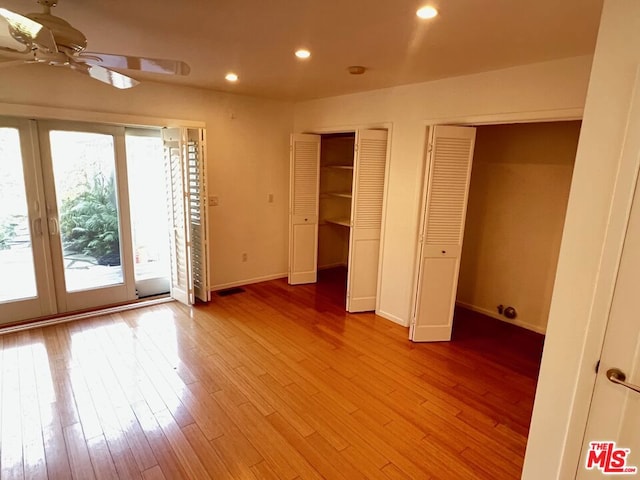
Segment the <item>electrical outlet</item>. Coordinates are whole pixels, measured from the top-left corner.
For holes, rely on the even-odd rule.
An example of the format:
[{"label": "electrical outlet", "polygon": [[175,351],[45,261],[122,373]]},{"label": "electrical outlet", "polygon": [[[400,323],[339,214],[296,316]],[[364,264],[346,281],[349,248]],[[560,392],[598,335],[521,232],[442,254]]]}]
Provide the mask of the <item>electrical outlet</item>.
[{"label": "electrical outlet", "polygon": [[218,196],[209,196],[208,201],[208,206],[212,207],[217,206],[218,206],[219,202]]},{"label": "electrical outlet", "polygon": [[243,254],[242,252],[242,262],[247,262],[248,260],[248,255],[245,251]]}]

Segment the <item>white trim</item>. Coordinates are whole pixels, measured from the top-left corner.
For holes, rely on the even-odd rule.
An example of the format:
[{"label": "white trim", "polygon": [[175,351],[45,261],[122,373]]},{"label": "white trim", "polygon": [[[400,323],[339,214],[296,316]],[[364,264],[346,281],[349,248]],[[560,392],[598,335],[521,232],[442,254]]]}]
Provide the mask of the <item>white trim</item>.
[{"label": "white trim", "polygon": [[507,112],[494,114],[478,115],[472,115],[453,117],[443,117],[429,118],[423,121],[425,126],[438,125],[490,125],[520,123],[536,123],[562,121],[582,120],[584,108],[573,108],[571,109],[548,110],[517,112]]},{"label": "white trim", "polygon": [[0,328],[0,336],[3,335],[38,328],[84,319],[116,313],[176,301],[170,297],[140,301],[133,303],[75,314],[68,315],[61,317],[44,320],[30,322],[18,325]]},{"label": "white trim", "polygon": [[381,310],[376,309],[375,314],[387,320],[391,321],[404,327],[408,327],[409,323],[403,319],[399,317]]},{"label": "white trim", "polygon": [[287,272],[258,277],[232,282],[224,284],[215,285],[211,287],[210,291],[213,292],[229,288],[242,286],[273,280],[284,278],[287,278],[288,274]]},{"label": "white trim", "polygon": [[509,319],[491,310],[462,302],[460,301],[456,301],[456,306],[464,308],[468,310],[476,312],[506,323],[512,324],[519,327],[544,335],[546,334],[546,328],[542,327],[518,320]]},{"label": "white trim", "polygon": [[360,124],[339,126],[315,127],[301,131],[300,133],[305,133],[321,135],[321,134],[344,133],[354,133],[358,130],[365,129],[386,129],[390,133],[394,122],[375,122],[377,123]]},{"label": "white trim", "polygon": [[8,116],[34,118],[41,120],[54,120],[77,121],[104,124],[111,124],[121,126],[138,126],[142,127],[146,126],[169,127],[179,126],[191,128],[205,128],[205,122],[189,120],[114,113],[109,112],[89,111],[34,105],[28,105],[4,103],[0,103],[0,114],[4,116]]}]

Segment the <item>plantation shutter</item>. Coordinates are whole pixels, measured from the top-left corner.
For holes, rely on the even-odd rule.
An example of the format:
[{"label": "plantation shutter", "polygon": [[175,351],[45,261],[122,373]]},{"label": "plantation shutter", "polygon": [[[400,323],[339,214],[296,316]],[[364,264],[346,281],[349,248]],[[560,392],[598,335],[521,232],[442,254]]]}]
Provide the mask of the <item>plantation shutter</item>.
[{"label": "plantation shutter", "polygon": [[358,312],[375,310],[376,304],[380,241],[382,218],[385,174],[387,153],[387,130],[358,130],[355,149],[353,196],[349,251],[349,260],[347,294],[347,311]]},{"label": "plantation shutter", "polygon": [[194,294],[197,299],[206,302],[210,300],[209,275],[209,255],[207,203],[207,190],[205,170],[205,131],[201,129],[186,129],[186,159],[189,203],[188,218],[191,242],[192,277]]},{"label": "plantation shutter", "polygon": [[410,338],[414,341],[437,341],[450,340],[462,247],[469,186],[476,131],[471,127],[435,126],[430,131],[427,161],[426,195],[423,214],[422,231],[420,239],[420,260],[416,296],[416,300],[410,333]]},{"label": "plantation shutter", "polygon": [[209,301],[208,246],[204,147],[204,129],[164,128],[163,133],[167,187],[168,210],[171,232],[170,236],[171,256],[171,294],[173,298],[188,305],[194,303],[196,297],[204,301]]},{"label": "plantation shutter", "polygon": [[317,263],[319,188],[320,135],[292,134],[290,146],[290,198],[289,221],[289,264],[288,281],[291,285],[317,282]]}]

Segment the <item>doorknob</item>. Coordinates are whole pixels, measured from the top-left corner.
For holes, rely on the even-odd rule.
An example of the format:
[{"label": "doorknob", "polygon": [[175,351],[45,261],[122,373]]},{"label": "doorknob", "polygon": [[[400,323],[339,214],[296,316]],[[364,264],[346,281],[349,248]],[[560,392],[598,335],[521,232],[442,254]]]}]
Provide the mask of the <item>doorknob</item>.
[{"label": "doorknob", "polygon": [[620,370],[616,368],[610,368],[606,373],[608,380],[612,382],[623,386],[636,392],[640,393],[640,386],[636,385],[626,382],[626,375]]}]

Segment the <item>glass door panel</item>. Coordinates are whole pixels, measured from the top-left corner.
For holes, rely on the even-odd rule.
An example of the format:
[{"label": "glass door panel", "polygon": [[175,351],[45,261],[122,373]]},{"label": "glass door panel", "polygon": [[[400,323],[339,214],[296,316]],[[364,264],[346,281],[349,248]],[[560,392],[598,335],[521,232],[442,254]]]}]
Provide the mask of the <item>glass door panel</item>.
[{"label": "glass door panel", "polygon": [[8,302],[17,300],[37,297],[37,288],[27,200],[19,132],[17,128],[0,128],[0,273],[0,302]]},{"label": "glass door panel", "polygon": [[50,131],[50,145],[60,230],[65,283],[67,292],[72,292],[124,283],[120,247],[120,231],[116,185],[114,139],[111,135],[86,132],[64,131]]},{"label": "glass door panel", "polygon": [[0,324],[10,324],[26,319],[55,313],[56,308],[47,236],[43,231],[46,227],[41,216],[41,210],[44,203],[40,170],[33,147],[35,140],[35,123],[25,120],[11,119],[0,117]]},{"label": "glass door panel", "polygon": [[160,130],[131,128],[126,130],[126,145],[130,203],[134,252],[135,281],[139,297],[146,297],[170,292],[170,247],[164,162],[163,145]]},{"label": "glass door panel", "polygon": [[40,142],[42,150],[45,190],[47,195],[47,212],[57,296],[58,311],[65,312],[130,301],[136,298],[133,277],[133,261],[129,217],[124,139],[124,128],[59,122],[40,122]]}]

